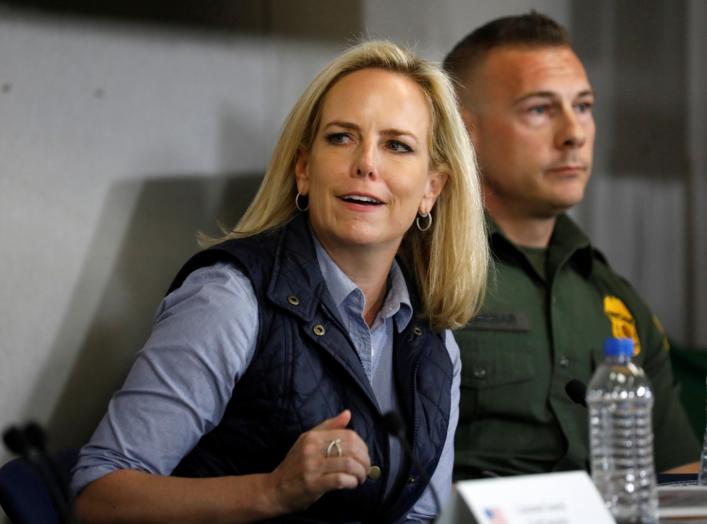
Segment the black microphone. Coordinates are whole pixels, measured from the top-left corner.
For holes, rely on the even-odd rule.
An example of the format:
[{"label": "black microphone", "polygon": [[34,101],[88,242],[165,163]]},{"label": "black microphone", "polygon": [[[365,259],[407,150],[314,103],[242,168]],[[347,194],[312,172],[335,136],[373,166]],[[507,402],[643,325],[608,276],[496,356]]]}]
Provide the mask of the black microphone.
[{"label": "black microphone", "polygon": [[427,472],[421,465],[416,455],[413,451],[407,438],[404,424],[402,419],[399,414],[393,411],[390,411],[382,415],[382,425],[386,432],[399,440],[406,458],[410,461],[419,472],[421,476],[430,488],[436,509],[435,514],[440,515],[442,508],[438,494]]},{"label": "black microphone", "polygon": [[27,443],[30,447],[42,453],[46,453],[46,442],[47,440],[45,431],[35,422],[28,422],[24,429],[24,436]]},{"label": "black microphone", "polygon": [[587,388],[584,383],[577,379],[572,379],[567,383],[565,387],[565,391],[571,400],[576,403],[586,408],[587,407],[586,400],[586,394]]},{"label": "black microphone", "polygon": [[37,451],[40,459],[45,462],[54,478],[55,484],[61,494],[62,499],[68,504],[70,500],[69,487],[69,478],[59,466],[56,461],[47,451],[47,438],[46,433],[42,427],[36,422],[28,422],[24,429],[24,436],[30,448]]},{"label": "black microphone", "polygon": [[22,431],[15,426],[11,426],[3,432],[3,440],[6,447],[10,452],[16,455],[23,456],[27,455],[29,451],[27,442]]},{"label": "black microphone", "polygon": [[[572,379],[565,385],[565,391],[570,399],[577,404],[587,408],[586,398],[587,386],[581,381],[577,379]],[[591,475],[591,464],[589,458],[585,462],[585,470]]]}]

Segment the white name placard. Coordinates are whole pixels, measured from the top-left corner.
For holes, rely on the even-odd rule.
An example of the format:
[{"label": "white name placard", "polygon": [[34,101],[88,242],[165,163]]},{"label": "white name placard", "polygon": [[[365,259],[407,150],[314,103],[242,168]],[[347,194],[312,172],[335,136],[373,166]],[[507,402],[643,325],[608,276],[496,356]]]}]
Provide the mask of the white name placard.
[{"label": "white name placard", "polygon": [[565,472],[465,481],[456,484],[454,498],[445,508],[437,522],[449,524],[466,523],[470,522],[469,510],[478,524],[615,524],[614,520],[608,511],[588,475],[581,471]]}]

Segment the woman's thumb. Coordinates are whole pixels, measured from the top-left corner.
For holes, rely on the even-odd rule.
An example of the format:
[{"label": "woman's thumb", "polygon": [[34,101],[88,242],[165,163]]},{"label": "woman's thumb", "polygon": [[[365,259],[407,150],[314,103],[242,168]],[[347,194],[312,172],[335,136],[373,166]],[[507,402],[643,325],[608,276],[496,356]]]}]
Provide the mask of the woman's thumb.
[{"label": "woman's thumb", "polygon": [[334,417],[325,420],[312,429],[316,431],[338,429],[344,429],[349,423],[351,419],[351,410],[346,409]]}]

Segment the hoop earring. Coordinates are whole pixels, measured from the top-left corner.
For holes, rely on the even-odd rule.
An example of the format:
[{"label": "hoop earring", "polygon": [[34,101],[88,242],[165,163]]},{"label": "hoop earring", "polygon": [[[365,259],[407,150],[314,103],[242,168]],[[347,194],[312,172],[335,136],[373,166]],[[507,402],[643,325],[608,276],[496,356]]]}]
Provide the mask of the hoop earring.
[{"label": "hoop earring", "polygon": [[[432,225],[433,220],[432,216],[430,212],[426,212],[424,213],[418,213],[415,220],[416,225],[419,231],[424,232],[430,229]],[[421,223],[421,219],[423,220],[427,219],[427,223],[423,226]]]},{"label": "hoop earring", "polygon": [[309,208],[309,202],[307,198],[306,205],[302,206],[300,202],[300,197],[307,197],[307,195],[303,195],[298,192],[296,195],[295,200],[295,205],[298,211],[303,212],[307,211]]}]

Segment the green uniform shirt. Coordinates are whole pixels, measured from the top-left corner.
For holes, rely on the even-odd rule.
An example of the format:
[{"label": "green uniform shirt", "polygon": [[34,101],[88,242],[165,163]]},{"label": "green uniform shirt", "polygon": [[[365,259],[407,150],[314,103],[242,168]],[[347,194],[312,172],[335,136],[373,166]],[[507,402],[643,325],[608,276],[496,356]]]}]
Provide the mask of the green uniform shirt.
[{"label": "green uniform shirt", "polygon": [[587,238],[566,215],[558,217],[547,253],[524,252],[509,241],[494,223],[489,224],[490,244],[496,266],[490,273],[486,300],[480,314],[464,328],[454,333],[461,349],[462,363],[460,418],[455,441],[455,478],[474,478],[486,471],[504,475],[588,468],[588,412],[568,398],[564,387],[572,378],[588,383],[597,365],[603,361],[603,341],[610,336],[633,336],[637,341],[634,362],[643,367],[651,382],[655,398],[653,413],[655,463],[657,472],[698,460],[700,450],[675,391],[666,340],[650,311],[629,284],[610,269],[602,254],[592,248]]}]

